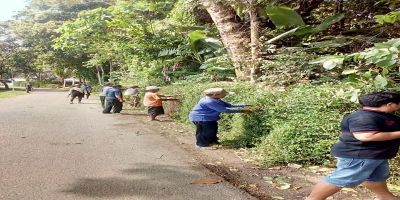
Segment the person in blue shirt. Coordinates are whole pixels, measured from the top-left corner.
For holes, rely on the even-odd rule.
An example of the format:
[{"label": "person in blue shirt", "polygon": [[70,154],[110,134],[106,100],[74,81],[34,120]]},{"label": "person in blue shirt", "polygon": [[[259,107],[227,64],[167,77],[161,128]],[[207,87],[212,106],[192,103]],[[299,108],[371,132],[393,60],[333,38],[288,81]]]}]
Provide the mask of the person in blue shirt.
[{"label": "person in blue shirt", "polygon": [[89,84],[88,86],[87,83],[83,83],[81,87],[83,89],[85,96],[86,94],[86,99],[88,99],[91,94],[92,88]]},{"label": "person in blue shirt", "polygon": [[218,144],[218,139],[217,135],[218,129],[218,124],[217,122],[220,118],[220,113],[244,113],[248,114],[252,111],[241,109],[233,109],[231,108],[250,106],[246,104],[231,104],[222,100],[222,99],[229,93],[222,88],[211,88],[204,91],[206,96],[202,98],[192,110],[189,115],[189,120],[193,122],[196,126],[196,145],[199,147],[207,147],[214,144]]},{"label": "person in blue shirt", "polygon": [[103,88],[102,89],[100,94],[99,95],[101,103],[101,104],[103,108],[104,109],[106,105],[106,94],[107,90],[111,89],[113,85],[112,83],[105,83]]},{"label": "person in blue shirt", "polygon": [[122,86],[120,85],[116,85],[106,91],[106,95],[107,101],[106,105],[103,111],[104,114],[107,114],[111,112],[112,109],[113,111],[113,113],[120,113],[122,109],[123,105],[123,100],[121,90]]}]

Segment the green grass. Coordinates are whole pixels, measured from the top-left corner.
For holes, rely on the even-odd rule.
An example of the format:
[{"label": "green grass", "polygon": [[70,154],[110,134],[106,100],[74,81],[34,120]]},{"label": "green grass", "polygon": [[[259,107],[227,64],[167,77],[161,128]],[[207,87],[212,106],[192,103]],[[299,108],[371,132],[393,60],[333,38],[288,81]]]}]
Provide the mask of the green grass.
[{"label": "green grass", "polygon": [[1,90],[0,88],[0,99],[9,98],[14,96],[23,95],[21,94],[26,94],[26,92],[24,91],[19,91],[15,90],[17,91],[7,90]]}]

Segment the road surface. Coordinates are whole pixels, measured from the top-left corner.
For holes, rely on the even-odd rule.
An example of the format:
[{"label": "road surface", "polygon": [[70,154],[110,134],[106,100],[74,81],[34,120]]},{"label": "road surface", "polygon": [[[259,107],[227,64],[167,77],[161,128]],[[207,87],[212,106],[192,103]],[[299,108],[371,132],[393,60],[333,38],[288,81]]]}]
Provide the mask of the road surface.
[{"label": "road surface", "polygon": [[31,94],[0,100],[0,200],[80,200],[84,199],[163,200],[238,200],[255,199],[226,182],[212,185],[190,184],[194,179],[216,177],[196,162],[191,155],[180,148],[173,142],[160,135],[156,128],[150,128],[151,122],[145,123],[135,120],[135,115],[111,114],[102,114],[97,99],[84,100],[82,104],[69,104],[65,92],[57,92],[49,90],[34,90]]}]

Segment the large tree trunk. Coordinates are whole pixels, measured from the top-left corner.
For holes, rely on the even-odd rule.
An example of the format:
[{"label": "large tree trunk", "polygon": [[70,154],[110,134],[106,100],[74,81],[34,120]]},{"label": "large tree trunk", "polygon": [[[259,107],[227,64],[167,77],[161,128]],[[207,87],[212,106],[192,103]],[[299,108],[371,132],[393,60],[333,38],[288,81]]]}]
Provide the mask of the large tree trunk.
[{"label": "large tree trunk", "polygon": [[250,38],[248,33],[241,22],[239,21],[233,8],[228,5],[225,5],[223,2],[215,0],[200,0],[200,2],[206,9],[210,15],[214,22],[220,34],[222,40],[234,65],[237,79],[248,79],[250,74],[250,68],[249,64],[250,56],[249,50]]},{"label": "large tree trunk", "polygon": [[250,26],[251,34],[251,53],[252,57],[251,62],[251,67],[250,78],[251,82],[256,82],[260,74],[261,58],[261,50],[260,31],[261,33],[260,25],[261,23],[257,7],[257,1],[253,1],[250,6],[249,10],[251,27]]}]

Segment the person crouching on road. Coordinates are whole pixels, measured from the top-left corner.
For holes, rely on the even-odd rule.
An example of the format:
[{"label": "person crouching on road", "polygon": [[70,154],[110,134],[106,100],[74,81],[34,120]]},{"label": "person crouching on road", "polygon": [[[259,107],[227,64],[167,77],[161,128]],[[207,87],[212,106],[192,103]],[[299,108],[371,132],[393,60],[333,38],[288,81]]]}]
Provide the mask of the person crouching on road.
[{"label": "person crouching on road", "polygon": [[149,86],[147,87],[146,88],[146,92],[144,96],[144,98],[143,105],[147,107],[148,111],[149,119],[149,121],[159,121],[159,120],[155,118],[159,115],[160,115],[164,114],[164,110],[163,106],[162,101],[174,100],[178,100],[177,99],[171,98],[168,98],[173,96],[168,95],[162,95],[158,93],[160,89],[156,86]]},{"label": "person crouching on road", "polygon": [[107,90],[108,90],[112,88],[112,83],[105,83],[103,88],[102,89],[100,94],[99,95],[101,103],[101,104],[104,110],[106,103],[106,94]]},{"label": "person crouching on road", "polygon": [[222,100],[222,99],[229,93],[222,88],[211,88],[204,91],[206,95],[196,104],[192,110],[189,115],[189,120],[193,122],[196,126],[196,145],[199,147],[207,147],[213,144],[219,144],[217,135],[218,129],[218,124],[217,122],[220,118],[220,113],[244,113],[248,114],[253,112],[248,110],[238,109],[231,109],[229,108],[251,106],[247,104],[231,104]]},{"label": "person crouching on road", "polygon": [[107,114],[111,112],[112,109],[113,111],[113,113],[120,113],[122,109],[123,105],[123,99],[121,91],[122,86],[120,85],[116,85],[106,91],[106,95],[107,101],[105,108],[103,111],[104,114]]},{"label": "person crouching on road", "polygon": [[74,99],[77,97],[78,99],[78,103],[81,103],[81,101],[84,95],[84,92],[80,85],[81,84],[76,84],[70,89],[68,97],[69,96],[71,96],[70,103],[71,104],[73,104]]}]

